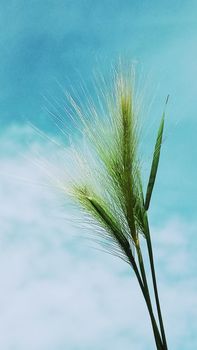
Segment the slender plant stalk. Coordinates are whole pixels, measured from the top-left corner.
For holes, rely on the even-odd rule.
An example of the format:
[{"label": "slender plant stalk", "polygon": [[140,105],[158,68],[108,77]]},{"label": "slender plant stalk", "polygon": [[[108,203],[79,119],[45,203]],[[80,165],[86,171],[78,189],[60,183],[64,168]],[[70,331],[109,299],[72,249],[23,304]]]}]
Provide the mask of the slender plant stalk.
[{"label": "slender plant stalk", "polygon": [[156,277],[155,269],[154,264],[154,258],[153,254],[152,245],[149,227],[148,222],[148,218],[147,221],[147,239],[146,239],[148,251],[149,258],[151,270],[152,279],[154,292],[157,309],[158,316],[160,327],[162,338],[165,350],[169,350],[168,349],[165,332],[164,327],[161,310],[160,304],[158,291]]},{"label": "slender plant stalk", "polygon": [[160,334],[157,327],[153,312],[151,300],[148,286],[144,264],[140,246],[139,243],[136,248],[137,252],[140,269],[144,286],[144,288],[146,295],[146,300],[149,311],[151,317],[151,321],[153,322],[154,328],[155,326],[156,324],[156,330],[154,329],[154,333],[156,344],[159,350],[160,349],[164,349]]}]

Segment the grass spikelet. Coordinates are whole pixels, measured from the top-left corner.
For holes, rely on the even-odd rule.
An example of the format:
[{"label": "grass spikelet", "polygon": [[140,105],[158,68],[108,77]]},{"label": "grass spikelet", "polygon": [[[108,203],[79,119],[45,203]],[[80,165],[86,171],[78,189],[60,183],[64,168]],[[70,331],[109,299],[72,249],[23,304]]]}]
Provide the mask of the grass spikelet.
[{"label": "grass spikelet", "polygon": [[102,199],[92,191],[86,187],[75,186],[73,190],[73,194],[80,204],[83,209],[87,213],[94,218],[98,225],[104,230],[102,239],[106,239],[110,238],[114,249],[116,245],[116,252],[120,251],[121,258],[123,253],[124,257],[124,261],[125,260],[130,263],[132,257],[132,253],[129,241],[126,235],[123,231],[120,223],[114,215],[110,209],[108,204]]},{"label": "grass spikelet", "polygon": [[[140,215],[143,210],[143,205],[140,194],[142,190],[141,185],[139,160],[137,154],[138,148],[139,126],[137,116],[135,109],[135,104],[137,104],[135,100],[134,88],[131,84],[134,76],[132,69],[127,78],[120,70],[114,71],[113,82],[110,93],[108,90],[105,95],[106,99],[102,103],[102,111],[105,110],[105,121],[100,118],[94,106],[89,106],[89,112],[92,116],[94,120],[90,123],[86,115],[82,120],[87,137],[91,145],[94,149],[102,171],[101,178],[101,182],[107,184],[107,192],[112,201],[116,201],[116,207],[119,211],[119,216],[123,217],[127,225],[129,234],[134,244],[137,241],[139,222],[142,227],[142,221]],[[78,113],[79,109],[74,105],[75,111]]]}]

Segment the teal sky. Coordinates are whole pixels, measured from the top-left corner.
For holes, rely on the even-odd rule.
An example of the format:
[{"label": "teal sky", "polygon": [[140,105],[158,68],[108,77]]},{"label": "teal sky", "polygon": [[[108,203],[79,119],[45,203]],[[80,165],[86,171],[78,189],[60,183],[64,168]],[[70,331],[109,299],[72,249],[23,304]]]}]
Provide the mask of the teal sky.
[{"label": "teal sky", "polygon": [[[69,222],[58,218],[61,205],[57,197],[38,186],[33,187],[25,182],[42,182],[43,177],[34,166],[29,164],[32,150],[41,150],[46,158],[54,152],[49,144],[31,133],[26,121],[32,122],[53,137],[57,137],[57,131],[44,109],[46,102],[44,98],[62,100],[62,93],[59,84],[67,90],[80,91],[80,84],[90,87],[94,70],[99,71],[108,78],[110,66],[121,57],[132,62],[137,62],[137,68],[147,83],[148,99],[154,98],[148,117],[153,126],[146,137],[148,162],[156,128],[162,113],[166,95],[171,94],[167,110],[166,128],[160,167],[151,210],[151,218],[156,248],[158,252],[157,259],[164,313],[166,318],[171,350],[196,349],[197,309],[195,291],[197,287],[196,270],[196,255],[197,169],[196,164],[197,136],[197,1],[129,1],[112,0],[44,1],[0,0],[0,158],[1,162],[0,183],[1,212],[0,217],[0,274],[3,287],[0,293],[0,322],[3,326],[3,333],[0,337],[0,346],[6,350],[32,349],[45,350],[131,349],[148,350],[152,345],[144,313],[137,287],[132,288],[127,270],[111,258],[91,251],[74,236],[66,233],[80,231],[71,227]],[[130,308],[139,302],[139,315],[135,323],[130,315],[125,315],[119,304],[119,297],[129,298],[129,287],[135,302],[129,301]],[[178,288],[184,292],[176,296]],[[139,326],[143,317],[143,329]],[[116,316],[118,312],[123,321]],[[72,134],[76,133],[72,125]],[[70,123],[65,113],[65,119]],[[188,321],[191,326],[188,331]]]},{"label": "teal sky", "polygon": [[[0,45],[1,55],[0,78],[0,114],[2,130],[14,123],[24,123],[27,119],[40,126],[54,132],[54,126],[50,124],[47,116],[43,109],[45,102],[42,95],[59,97],[60,91],[57,85],[57,80],[64,88],[69,90],[71,84],[73,89],[78,89],[81,79],[85,85],[89,85],[93,70],[98,70],[107,76],[110,64],[116,61],[119,56],[138,62],[139,70],[148,77],[150,92],[154,97],[154,103],[151,110],[152,118],[157,121],[161,113],[166,96],[170,93],[170,101],[168,109],[166,152],[161,172],[163,186],[166,186],[163,199],[165,203],[165,211],[174,211],[194,219],[197,208],[195,193],[196,186],[195,181],[196,175],[195,159],[196,137],[196,99],[197,83],[195,77],[197,73],[197,64],[195,59],[197,51],[196,35],[197,31],[196,6],[195,2],[190,1],[184,2],[178,1],[162,3],[158,1],[115,1],[23,1],[1,2],[1,18]],[[179,180],[176,188],[174,187],[178,175]],[[169,202],[169,193],[173,194]]]}]

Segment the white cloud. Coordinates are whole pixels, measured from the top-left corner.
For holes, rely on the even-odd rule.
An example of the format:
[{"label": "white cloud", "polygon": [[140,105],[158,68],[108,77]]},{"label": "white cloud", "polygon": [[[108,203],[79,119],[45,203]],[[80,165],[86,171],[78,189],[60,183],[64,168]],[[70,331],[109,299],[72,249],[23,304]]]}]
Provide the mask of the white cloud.
[{"label": "white cloud", "polygon": [[[0,177],[0,228],[0,278],[1,282],[0,295],[0,347],[5,350],[16,349],[58,350],[65,349],[112,349],[117,350],[121,348],[145,350],[153,347],[152,333],[144,302],[132,272],[124,263],[112,257],[91,249],[82,238],[80,230],[75,228],[60,215],[68,208],[62,209],[62,200],[50,189],[32,185],[13,179],[13,177],[26,178],[33,182],[43,181],[43,175],[16,152],[17,144],[15,140],[10,146],[14,150],[1,158],[2,173]],[[197,286],[195,250],[196,242],[194,237],[195,223],[186,223],[177,218],[167,222],[164,228],[153,228],[153,239],[159,279],[159,286],[170,348],[177,349],[184,348],[195,349],[197,345],[195,330],[197,325],[197,302],[195,292]],[[51,150],[47,142],[42,148],[47,157]],[[24,130],[15,128],[16,137],[20,144],[20,131],[24,135]],[[1,146],[10,136],[9,129],[2,139]],[[25,154],[31,154],[31,143]],[[5,176],[8,173],[14,177]]]}]

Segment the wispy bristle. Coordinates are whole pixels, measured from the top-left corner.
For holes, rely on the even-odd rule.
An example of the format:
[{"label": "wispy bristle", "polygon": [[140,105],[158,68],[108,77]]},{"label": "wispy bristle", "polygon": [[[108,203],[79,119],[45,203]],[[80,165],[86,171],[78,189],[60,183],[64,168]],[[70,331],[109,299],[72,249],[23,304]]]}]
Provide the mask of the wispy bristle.
[{"label": "wispy bristle", "polygon": [[[104,113],[104,117],[99,115],[99,111],[93,103],[89,104],[87,116],[72,98],[70,101],[75,111],[79,117],[84,128],[84,133],[95,161],[93,168],[88,164],[92,171],[92,177],[84,178],[82,182],[75,183],[73,189],[73,196],[88,214],[101,224],[109,232],[113,232],[115,241],[115,233],[118,227],[119,233],[123,234],[129,245],[137,243],[139,232],[143,233],[143,224],[144,206],[140,170],[140,162],[138,152],[138,144],[140,125],[137,111],[134,109],[136,104],[134,87],[133,74],[125,75],[120,71],[115,71],[112,86],[110,91],[106,91],[102,90],[99,100],[102,105],[100,109]],[[112,220],[107,223],[105,216],[105,225],[100,211],[99,213],[98,207]],[[113,225],[115,221],[116,230]]]},{"label": "wispy bristle", "polygon": [[97,195],[91,190],[86,187],[75,186],[73,190],[75,197],[79,202],[81,206],[86,213],[90,214],[101,228],[104,229],[104,236],[101,238],[105,241],[109,237],[111,240],[111,244],[107,246],[112,248],[109,249],[118,251],[122,254],[124,254],[127,261],[130,261],[132,254],[130,245],[126,235],[123,230],[123,227],[121,227],[120,222],[115,217],[113,213],[110,209],[108,203],[105,203],[104,200]]}]

